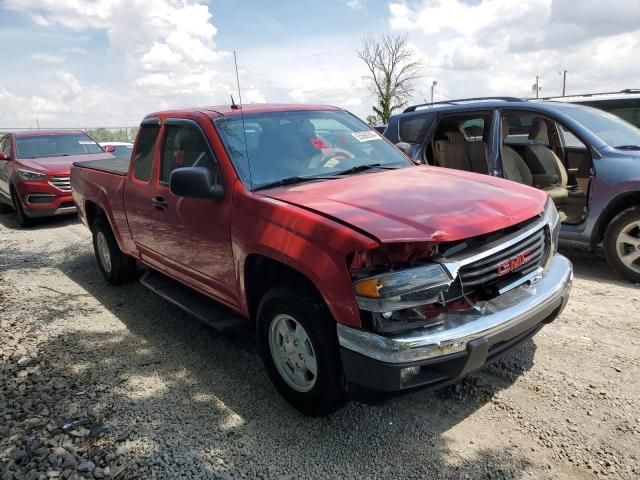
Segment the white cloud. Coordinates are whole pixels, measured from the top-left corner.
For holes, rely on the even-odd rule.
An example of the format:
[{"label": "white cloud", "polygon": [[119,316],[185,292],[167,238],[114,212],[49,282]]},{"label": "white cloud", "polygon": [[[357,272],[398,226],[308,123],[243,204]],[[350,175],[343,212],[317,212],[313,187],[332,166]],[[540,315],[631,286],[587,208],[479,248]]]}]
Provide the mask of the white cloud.
[{"label": "white cloud", "polygon": [[61,63],[65,61],[65,57],[62,55],[47,53],[35,53],[28,56],[33,60],[38,62],[55,63]]},{"label": "white cloud", "polygon": [[364,8],[365,4],[365,0],[343,0],[346,6],[354,10],[360,10]]},{"label": "white cloud", "polygon": [[[0,102],[3,106],[2,124],[40,120],[40,125],[83,126],[134,124],[146,113],[167,108],[230,102],[230,93],[238,101],[232,57],[218,47],[215,18],[205,0],[1,0],[3,6],[28,16],[39,29],[64,30],[78,36],[105,36],[110,50],[102,59],[104,72],[87,72],[84,63],[97,55],[80,42],[55,50],[27,51],[30,62],[39,62],[41,77],[31,86],[10,93],[0,77]],[[640,0],[584,0],[577,6],[573,0],[389,0],[387,22],[392,33],[408,33],[411,45],[426,67],[414,101],[429,97],[432,79],[438,81],[434,98],[486,95],[530,95],[535,76],[540,74],[544,94],[559,94],[561,85],[560,71],[567,69],[569,93],[634,87],[640,75],[640,62],[635,61],[640,47]],[[271,41],[266,33],[261,44],[239,45],[238,58],[244,102],[293,102],[326,103],[346,107],[363,117],[370,113],[373,101],[363,81],[364,67],[355,54],[366,31],[334,34],[330,25],[322,35],[296,35],[294,39]],[[344,15],[362,15],[348,11],[374,5],[366,0],[342,0]],[[8,69],[13,75],[31,78],[27,73]],[[274,21],[266,8],[265,23]]]},{"label": "white cloud", "polygon": [[[424,63],[427,77],[438,79],[439,84],[437,88],[448,96],[503,95],[532,96],[531,86],[537,74],[542,77],[543,95],[558,95],[561,90],[560,70],[568,70],[568,91],[576,93],[592,90],[620,89],[631,86],[640,75],[640,64],[634,60],[640,44],[640,0],[585,0],[578,5],[571,0],[487,0],[472,3],[460,0],[425,0],[411,3],[401,0],[392,0],[389,4],[389,26],[397,32],[408,32],[410,40],[416,46]],[[428,86],[422,89],[423,97],[427,94]]]}]

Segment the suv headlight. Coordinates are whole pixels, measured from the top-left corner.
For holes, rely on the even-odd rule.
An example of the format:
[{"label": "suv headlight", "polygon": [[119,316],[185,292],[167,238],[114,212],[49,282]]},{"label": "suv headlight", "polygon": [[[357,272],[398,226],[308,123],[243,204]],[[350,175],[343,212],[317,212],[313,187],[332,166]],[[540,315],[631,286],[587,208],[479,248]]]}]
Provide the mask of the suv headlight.
[{"label": "suv headlight", "polygon": [[550,258],[557,252],[558,246],[561,223],[559,214],[555,205],[551,198],[549,198],[546,203],[544,215],[546,221],[549,227],[551,239],[551,245]]},{"label": "suv headlight", "polygon": [[388,312],[436,302],[440,293],[448,288],[453,281],[442,266],[434,264],[425,266],[386,273],[355,281],[353,286],[357,302],[361,309],[373,312]]},{"label": "suv headlight", "polygon": [[47,174],[35,172],[23,169],[17,169],[18,173],[22,179],[28,181],[41,180],[47,177]]}]

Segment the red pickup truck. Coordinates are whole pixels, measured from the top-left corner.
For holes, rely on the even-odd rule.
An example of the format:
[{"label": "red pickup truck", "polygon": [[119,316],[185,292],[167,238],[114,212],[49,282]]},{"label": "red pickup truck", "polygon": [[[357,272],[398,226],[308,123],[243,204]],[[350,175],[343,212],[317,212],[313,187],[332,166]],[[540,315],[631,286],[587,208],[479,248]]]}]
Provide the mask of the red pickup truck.
[{"label": "red pickup truck", "polygon": [[397,391],[417,387],[443,385],[482,367],[531,336],[558,316],[567,302],[573,276],[571,263],[556,252],[560,224],[556,209],[544,192],[497,178],[415,164],[381,136],[347,111],[328,106],[235,105],[153,113],[143,120],[130,160],[76,162],[71,170],[72,193],[81,219],[92,231],[98,265],[108,281],[117,284],[135,279],[137,261],[146,267],[140,282],[219,330],[253,323],[266,368],[278,390],[294,407],[309,415],[325,415],[341,406],[351,385],[379,391]]},{"label": "red pickup truck", "polygon": [[10,133],[0,136],[0,212],[14,208],[17,214],[19,223],[22,227],[29,226],[33,218],[75,213],[75,206],[72,199],[69,178],[69,171],[73,161],[82,160],[115,158],[107,153],[86,134],[78,130],[38,130]]}]

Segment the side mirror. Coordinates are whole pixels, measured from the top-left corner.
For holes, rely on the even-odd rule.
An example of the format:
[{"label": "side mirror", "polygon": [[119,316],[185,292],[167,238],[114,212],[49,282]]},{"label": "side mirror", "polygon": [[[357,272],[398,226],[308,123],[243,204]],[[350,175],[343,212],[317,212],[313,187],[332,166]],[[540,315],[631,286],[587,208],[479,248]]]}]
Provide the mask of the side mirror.
[{"label": "side mirror", "polygon": [[108,145],[104,147],[105,152],[110,153],[112,153],[116,151],[116,147],[112,145]]},{"label": "side mirror", "polygon": [[221,201],[224,197],[224,190],[223,186],[214,182],[210,170],[203,167],[184,167],[175,169],[171,172],[169,185],[172,193],[178,196],[194,198],[211,198],[217,201]]},{"label": "side mirror", "polygon": [[405,142],[400,142],[395,144],[396,147],[404,154],[408,157],[411,158],[412,154],[412,149],[410,144]]},{"label": "side mirror", "polygon": [[0,160],[10,161],[10,156],[5,153],[7,152],[0,152]]}]

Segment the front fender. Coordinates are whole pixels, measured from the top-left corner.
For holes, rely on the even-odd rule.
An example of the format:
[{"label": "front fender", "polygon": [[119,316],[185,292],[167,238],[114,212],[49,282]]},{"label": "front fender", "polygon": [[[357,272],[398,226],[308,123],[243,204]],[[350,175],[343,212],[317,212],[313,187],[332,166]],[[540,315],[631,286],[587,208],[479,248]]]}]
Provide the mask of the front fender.
[{"label": "front fender", "polygon": [[360,327],[360,317],[347,267],[347,257],[351,252],[367,250],[379,246],[376,241],[338,223],[304,209],[252,193],[241,193],[234,200],[232,239],[240,295],[244,310],[249,311],[245,274],[246,261],[249,255],[258,254],[282,263],[302,274],[311,281],[323,298],[335,320],[341,323],[356,327]]}]

